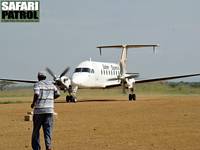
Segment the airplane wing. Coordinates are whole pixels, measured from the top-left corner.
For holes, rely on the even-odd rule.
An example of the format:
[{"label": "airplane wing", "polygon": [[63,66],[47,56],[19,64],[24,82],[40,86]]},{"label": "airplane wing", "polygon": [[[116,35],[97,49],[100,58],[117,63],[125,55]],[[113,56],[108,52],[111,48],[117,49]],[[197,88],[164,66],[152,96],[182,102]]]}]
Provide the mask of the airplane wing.
[{"label": "airplane wing", "polygon": [[163,77],[157,78],[148,79],[140,80],[135,80],[135,83],[143,83],[150,82],[161,81],[174,79],[183,78],[195,76],[199,76],[200,74],[190,74],[186,75],[174,76]]},{"label": "airplane wing", "polygon": [[[128,79],[135,78],[139,77],[139,73],[125,73],[127,74],[122,78],[128,78]],[[119,77],[114,77],[116,78],[110,78],[106,80],[108,81],[112,81],[119,80],[123,79]]]},{"label": "airplane wing", "polygon": [[36,83],[38,81],[28,80],[22,80],[8,79],[0,79],[0,81],[7,81],[16,82],[29,83]]},{"label": "airplane wing", "polygon": [[140,74],[138,73],[126,73],[126,74],[131,76],[132,74],[133,78],[138,78]]}]

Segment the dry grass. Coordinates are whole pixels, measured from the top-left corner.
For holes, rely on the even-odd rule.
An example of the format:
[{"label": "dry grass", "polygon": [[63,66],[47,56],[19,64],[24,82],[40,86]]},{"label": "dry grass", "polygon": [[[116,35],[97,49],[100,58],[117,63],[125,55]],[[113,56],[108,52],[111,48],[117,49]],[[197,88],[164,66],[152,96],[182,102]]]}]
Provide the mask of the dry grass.
[{"label": "dry grass", "polygon": [[[147,96],[139,95],[139,100],[135,102],[128,102],[126,98],[112,99],[105,101],[98,99],[93,100],[91,99],[84,101],[84,99],[80,102],[76,104],[70,104],[64,103],[64,97],[61,97],[56,104],[56,112],[58,113],[58,117],[55,123],[53,141],[53,150],[63,150],[67,149],[72,150],[123,150],[121,149],[128,150],[132,149],[139,150],[180,150],[200,150],[200,132],[200,96]],[[0,126],[1,130],[0,135],[0,149],[13,150],[13,149],[26,150],[31,150],[30,141],[31,138],[32,122],[26,122],[22,120],[27,111],[30,111],[30,103],[19,103],[21,104],[10,104],[0,105]],[[43,136],[41,136],[43,149],[44,149]],[[32,99],[28,97],[28,102]]]}]

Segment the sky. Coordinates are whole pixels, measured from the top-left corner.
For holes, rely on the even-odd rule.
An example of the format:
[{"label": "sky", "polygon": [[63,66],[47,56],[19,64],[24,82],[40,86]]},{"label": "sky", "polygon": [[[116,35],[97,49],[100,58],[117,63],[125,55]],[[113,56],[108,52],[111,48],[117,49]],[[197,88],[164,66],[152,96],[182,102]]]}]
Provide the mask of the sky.
[{"label": "sky", "polygon": [[[147,78],[195,73],[200,73],[200,44],[200,0],[170,0],[166,1],[162,0],[69,0],[58,0],[60,1],[48,0],[46,1],[40,0],[40,23],[4,23],[0,22],[0,78],[9,78],[35,80],[37,76],[37,72],[49,67],[58,75],[68,66],[70,66],[70,74],[72,74],[76,66],[82,61],[91,59],[95,61],[99,61],[114,62],[118,63],[120,55],[120,50],[110,49],[103,49],[103,55],[99,56],[99,52],[96,47],[102,45],[125,44],[160,44],[160,47],[156,49],[156,54],[153,53],[151,48],[129,49],[128,54],[128,72],[139,72],[142,78]],[[182,81],[200,81],[200,77],[195,77]]]}]

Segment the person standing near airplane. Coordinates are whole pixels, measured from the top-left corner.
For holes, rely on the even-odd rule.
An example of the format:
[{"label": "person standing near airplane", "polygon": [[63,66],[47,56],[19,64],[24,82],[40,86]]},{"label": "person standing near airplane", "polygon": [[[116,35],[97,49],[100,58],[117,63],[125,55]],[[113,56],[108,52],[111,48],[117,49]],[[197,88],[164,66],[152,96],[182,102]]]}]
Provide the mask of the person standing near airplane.
[{"label": "person standing near airplane", "polygon": [[34,94],[33,101],[31,105],[31,108],[34,108],[33,123],[32,142],[32,146],[33,150],[39,150],[41,149],[40,142],[40,131],[41,125],[43,129],[45,142],[46,150],[51,150],[52,146],[52,142],[51,144],[52,138],[53,121],[54,105],[54,99],[58,98],[60,95],[60,93],[56,86],[52,83],[52,82],[44,80],[46,79],[46,73],[44,72],[38,72],[38,83],[37,81],[34,85]]}]

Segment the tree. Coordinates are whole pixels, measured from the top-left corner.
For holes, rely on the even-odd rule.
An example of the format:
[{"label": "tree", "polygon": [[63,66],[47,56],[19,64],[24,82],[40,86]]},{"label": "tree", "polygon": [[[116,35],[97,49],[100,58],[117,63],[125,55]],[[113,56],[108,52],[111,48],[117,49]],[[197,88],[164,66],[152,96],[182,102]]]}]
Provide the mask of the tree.
[{"label": "tree", "polygon": [[17,84],[15,82],[7,81],[0,81],[0,90],[2,91],[6,89],[11,85]]}]

